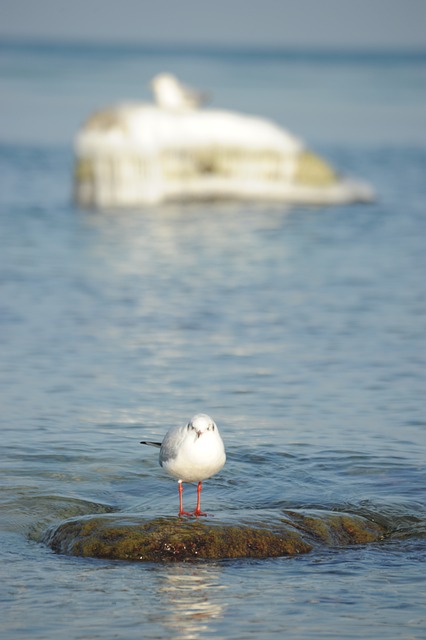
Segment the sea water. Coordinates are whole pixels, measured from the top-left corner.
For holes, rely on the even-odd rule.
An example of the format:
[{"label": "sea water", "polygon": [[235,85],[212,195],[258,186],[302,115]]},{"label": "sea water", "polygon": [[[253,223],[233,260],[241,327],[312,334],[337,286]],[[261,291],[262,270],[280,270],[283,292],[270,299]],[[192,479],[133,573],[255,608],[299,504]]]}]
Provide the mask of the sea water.
[{"label": "sea water", "polygon": [[[426,522],[425,494],[426,396],[426,54],[216,50],[3,42],[0,48],[0,297],[1,491],[0,628],[7,639],[220,638],[424,638],[426,634],[425,596]],[[371,205],[290,208],[283,205],[208,203],[107,212],[78,210],[72,203],[72,137],[84,119],[95,109],[122,100],[149,100],[149,79],[164,70],[211,92],[213,105],[265,116],[292,130],[341,170],[371,183],[378,197]],[[318,548],[304,557],[175,564],[135,564],[59,556],[39,542],[46,528],[76,514],[113,510],[155,516],[177,513],[177,486],[158,466],[156,451],[139,446],[140,439],[160,439],[169,427],[182,424],[200,410],[213,416],[223,435],[229,457],[223,472],[205,483],[202,506],[218,518],[232,511],[241,514],[299,508],[347,510],[386,520],[393,534],[382,543],[342,548]],[[188,509],[195,505],[195,489],[189,485],[184,493]]]}]

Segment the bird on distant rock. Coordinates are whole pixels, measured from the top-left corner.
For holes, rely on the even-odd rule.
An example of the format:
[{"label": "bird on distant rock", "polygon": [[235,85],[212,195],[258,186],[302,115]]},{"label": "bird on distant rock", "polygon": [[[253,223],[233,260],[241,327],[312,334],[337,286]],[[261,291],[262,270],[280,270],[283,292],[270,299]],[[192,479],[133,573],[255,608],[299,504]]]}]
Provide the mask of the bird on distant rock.
[{"label": "bird on distant rock", "polygon": [[151,86],[156,103],[160,108],[171,111],[185,111],[197,109],[199,106],[207,101],[207,95],[183,84],[173,75],[168,73],[162,73],[154,77],[151,82]]},{"label": "bird on distant rock", "polygon": [[[140,443],[160,448],[159,459],[160,466],[164,468],[168,474],[178,479],[179,501],[179,516],[206,516],[207,514],[201,511],[201,499],[202,481],[218,473],[224,466],[226,459],[225,448],[217,426],[213,420],[207,414],[197,414],[184,426],[171,428],[166,434],[162,443],[146,441]],[[183,491],[182,482],[198,482],[196,510],[192,513],[183,510]]]}]

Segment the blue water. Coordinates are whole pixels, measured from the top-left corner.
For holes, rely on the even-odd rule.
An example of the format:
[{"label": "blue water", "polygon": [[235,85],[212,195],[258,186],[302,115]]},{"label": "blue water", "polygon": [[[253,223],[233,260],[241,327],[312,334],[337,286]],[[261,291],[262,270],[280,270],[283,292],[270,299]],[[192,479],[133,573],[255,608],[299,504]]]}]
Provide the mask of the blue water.
[{"label": "blue water", "polygon": [[[2,461],[1,467],[0,578],[1,628],[6,638],[171,638],[425,638],[426,460],[426,181],[426,55],[230,51],[5,43],[0,46],[0,377]],[[269,117],[298,134],[342,171],[371,182],[379,196],[374,204],[317,208],[226,204],[178,205],[105,213],[78,210],[72,203],[72,136],[91,110],[125,99],[149,99],[149,77],[166,70],[212,92],[214,105]],[[291,508],[344,509],[385,521],[393,533],[385,542],[347,548],[317,548],[305,557],[170,565],[134,564],[57,556],[39,542],[45,528],[73,515],[111,509],[156,515],[177,513],[177,486],[157,465],[156,452],[139,446],[140,439],[159,439],[170,426],[183,423],[200,410],[213,415],[227,446],[228,462],[221,474],[204,483],[203,507],[216,515],[276,512]],[[184,493],[190,507],[195,498],[194,487]]]}]

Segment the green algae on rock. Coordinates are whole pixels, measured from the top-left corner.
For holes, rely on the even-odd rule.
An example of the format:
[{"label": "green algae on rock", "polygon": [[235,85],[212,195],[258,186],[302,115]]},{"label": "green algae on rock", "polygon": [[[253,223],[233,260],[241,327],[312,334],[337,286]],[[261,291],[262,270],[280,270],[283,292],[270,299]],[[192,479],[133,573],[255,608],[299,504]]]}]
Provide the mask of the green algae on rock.
[{"label": "green algae on rock", "polygon": [[216,559],[250,557],[254,558],[290,555],[305,553],[311,550],[311,545],[289,527],[282,526],[280,530],[270,530],[261,526],[235,525],[177,518],[160,518],[148,521],[141,518],[127,519],[123,517],[96,517],[66,521],[49,534],[46,541],[56,552],[86,557],[149,561],[184,560],[199,558]]},{"label": "green algae on rock", "polygon": [[383,527],[361,516],[343,513],[287,511],[280,520],[274,519],[270,522],[214,522],[210,520],[191,520],[179,518],[159,518],[148,520],[140,516],[129,515],[99,516],[76,518],[64,522],[47,534],[44,540],[55,552],[77,556],[139,561],[181,561],[199,559],[260,558],[302,554],[310,552],[315,545],[322,544],[334,546],[372,542],[382,539],[385,532]]},{"label": "green algae on rock", "polygon": [[364,544],[377,541],[383,538],[385,533],[385,527],[360,515],[340,512],[312,510],[313,511],[289,511],[285,513],[295,528],[306,534],[313,543],[318,542],[331,546],[338,546],[356,544]]}]

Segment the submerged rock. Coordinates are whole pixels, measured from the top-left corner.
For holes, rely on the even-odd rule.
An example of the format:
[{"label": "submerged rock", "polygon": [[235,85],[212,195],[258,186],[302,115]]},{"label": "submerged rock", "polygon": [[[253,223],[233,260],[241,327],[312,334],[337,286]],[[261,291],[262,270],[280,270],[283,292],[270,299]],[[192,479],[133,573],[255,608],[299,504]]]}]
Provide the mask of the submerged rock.
[{"label": "submerged rock", "polygon": [[45,534],[46,528],[59,521],[72,518],[83,517],[88,515],[112,513],[114,509],[109,505],[80,499],[51,494],[40,494],[35,491],[33,495],[30,488],[25,488],[21,495],[14,496],[11,500],[3,502],[3,507],[0,511],[2,516],[2,528],[11,531],[18,531],[24,533],[31,540],[39,542]]},{"label": "submerged rock", "polygon": [[155,94],[157,104],[143,103],[125,103],[109,107],[91,115],[78,133],[75,142],[75,168],[74,183],[75,199],[79,205],[102,208],[134,206],[180,200],[232,199],[316,204],[372,201],[373,193],[370,187],[358,181],[343,178],[323,159],[311,152],[299,138],[266,119],[218,109],[201,109],[193,91],[189,91],[172,76],[166,74],[158,77]]},{"label": "submerged rock", "polygon": [[78,556],[139,561],[181,561],[198,559],[259,558],[293,555],[310,552],[315,545],[322,544],[333,546],[372,542],[382,539],[385,532],[384,527],[361,516],[343,513],[323,512],[293,512],[285,512],[284,517],[268,523],[257,521],[249,522],[217,522],[210,520],[191,520],[179,518],[158,518],[151,520],[138,516],[122,515],[79,518],[66,521],[47,534],[44,541],[56,552]]},{"label": "submerged rock", "polygon": [[308,512],[286,512],[294,527],[308,535],[313,542],[317,541],[330,546],[338,546],[356,544],[363,544],[377,541],[383,538],[387,528],[383,525],[359,515],[352,514],[341,512],[322,512],[316,511]]}]

